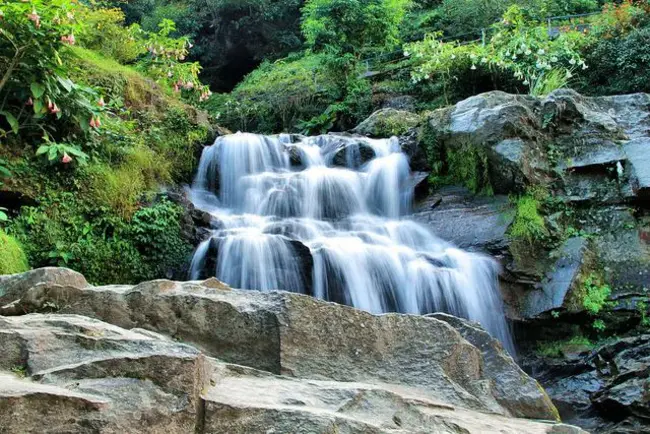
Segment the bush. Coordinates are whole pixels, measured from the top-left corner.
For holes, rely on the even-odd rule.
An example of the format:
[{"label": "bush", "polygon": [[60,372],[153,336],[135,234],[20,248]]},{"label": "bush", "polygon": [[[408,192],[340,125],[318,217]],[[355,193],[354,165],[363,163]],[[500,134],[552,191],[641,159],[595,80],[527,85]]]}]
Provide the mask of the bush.
[{"label": "bush", "polygon": [[228,96],[213,96],[205,107],[215,115],[220,123],[234,131],[268,132],[295,131],[300,121],[305,121],[324,113],[330,105],[344,97],[345,92],[332,74],[325,55],[307,55],[299,58],[291,58],[273,63],[265,63],[246,77],[244,81]]},{"label": "bush", "polygon": [[315,51],[322,51],[355,53],[373,47],[389,47],[398,44],[399,26],[403,19],[411,0],[307,0],[302,11],[302,30],[308,46]]},{"label": "bush", "polygon": [[40,199],[41,204],[37,207],[25,207],[20,215],[10,223],[10,228],[15,237],[20,240],[33,267],[54,266],[65,266],[80,272],[93,284],[136,283],[146,280],[176,276],[186,267],[192,248],[182,236],[180,228],[181,208],[164,200],[136,210],[131,221],[124,220],[105,207],[86,200],[77,193],[60,193],[50,192]]},{"label": "bush", "polygon": [[11,274],[20,273],[28,270],[29,268],[26,256],[20,244],[14,237],[7,235],[5,231],[0,228],[0,275],[5,274]]},{"label": "bush", "polygon": [[588,64],[595,66],[584,75],[585,81],[581,90],[589,94],[621,94],[637,92],[650,92],[650,26],[633,30],[629,33],[621,37],[599,39],[585,51],[585,58]]}]

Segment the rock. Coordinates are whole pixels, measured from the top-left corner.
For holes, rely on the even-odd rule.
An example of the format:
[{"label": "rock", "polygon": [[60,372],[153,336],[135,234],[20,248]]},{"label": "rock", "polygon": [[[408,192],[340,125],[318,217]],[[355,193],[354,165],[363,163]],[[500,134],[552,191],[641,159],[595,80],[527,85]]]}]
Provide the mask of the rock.
[{"label": "rock", "polygon": [[631,181],[633,190],[636,195],[650,199],[650,137],[644,137],[631,140],[624,145],[624,150],[628,160],[631,169],[632,175]]},{"label": "rock", "polygon": [[[511,391],[511,401],[499,401],[493,378],[485,374],[484,354],[447,323],[434,318],[392,314],[377,316],[348,307],[321,301],[303,295],[281,292],[262,292],[231,289],[214,279],[203,282],[178,283],[164,280],[148,282],[135,286],[89,287],[82,289],[54,284],[41,284],[29,289],[15,307],[23,311],[36,311],[48,306],[63,314],[74,313],[98,318],[123,328],[144,328],[192,343],[212,357],[291,377],[350,382],[388,383],[408,387],[415,387],[434,398],[459,407],[508,415],[522,414],[522,402],[527,402],[525,411],[531,418],[553,419],[557,413],[540,390],[536,404],[524,387]],[[520,385],[531,380],[522,374]]]},{"label": "rock", "polygon": [[430,227],[437,236],[464,249],[489,253],[497,254],[507,248],[508,242],[506,234],[507,230],[514,218],[514,210],[507,196],[496,196],[492,197],[476,196],[463,187],[446,187],[439,190],[437,194],[418,204],[412,217],[416,221],[423,223]]},{"label": "rock", "polygon": [[389,108],[403,111],[407,111],[411,112],[415,111],[416,107],[416,100],[413,96],[407,95],[400,95],[387,98],[382,104],[383,109]]},{"label": "rock", "polygon": [[533,359],[523,360],[529,369],[534,369],[536,376],[549,393],[564,420],[569,423],[573,423],[598,433],[634,433],[647,431],[647,422],[649,413],[648,400],[648,391],[650,387],[650,335],[645,334],[633,337],[613,339],[593,351],[585,351],[578,354],[569,354],[563,359],[547,360]]},{"label": "rock", "polygon": [[545,312],[566,307],[565,302],[570,291],[576,287],[581,272],[588,261],[587,256],[587,240],[580,237],[575,237],[567,240],[558,250],[555,255],[558,258],[542,282],[539,289],[527,293],[520,306],[520,311],[524,317],[531,318]]},{"label": "rock", "polygon": [[332,161],[334,166],[353,168],[358,168],[376,157],[374,149],[366,143],[362,142],[347,142],[345,145],[339,148],[334,155]]},{"label": "rock", "polygon": [[47,267],[29,271],[25,273],[6,276],[2,276],[0,283],[0,305],[10,303],[21,298],[25,292],[39,284],[46,284],[65,285],[81,289],[87,287],[88,284],[84,276],[72,270],[63,268]]},{"label": "rock", "polygon": [[[552,408],[553,406],[550,400],[539,384],[531,378],[527,378],[524,373],[515,362],[503,349],[501,343],[492,337],[478,324],[443,313],[435,313],[430,316],[446,322],[460,332],[463,337],[482,352],[484,362],[483,367],[484,374],[492,381],[495,386],[493,394],[500,404],[510,409],[514,416],[533,419],[538,412],[540,400],[547,401],[547,407]],[[518,393],[514,401],[512,393],[512,389],[517,389]]]},{"label": "rock", "polygon": [[200,393],[207,384],[208,367],[203,356],[194,348],[174,342],[152,332],[132,330],[128,331],[100,321],[75,315],[47,315],[34,314],[10,318],[0,318],[0,342],[4,350],[0,356],[0,370],[17,372],[30,378],[25,380],[12,379],[0,383],[0,425],[9,432],[40,432],[46,426],[54,432],[122,432],[138,433],[167,431],[172,432],[193,432],[199,415]]},{"label": "rock", "polygon": [[536,422],[519,419],[508,419],[494,414],[479,414],[443,403],[437,399],[416,389],[385,384],[373,384],[354,382],[336,382],[324,380],[300,380],[274,375],[235,365],[217,365],[212,376],[213,384],[204,395],[205,405],[205,431],[216,433],[226,432],[234,434],[256,432],[299,433],[326,432],[349,433],[395,433],[399,432],[438,433],[563,433],[583,433],[580,429],[563,425]]},{"label": "rock", "polygon": [[375,112],[368,118],[362,122],[352,130],[353,133],[376,138],[388,138],[394,136],[400,136],[405,134],[410,130],[418,126],[423,122],[422,118],[418,115],[409,111],[399,110],[392,108],[385,108]]}]

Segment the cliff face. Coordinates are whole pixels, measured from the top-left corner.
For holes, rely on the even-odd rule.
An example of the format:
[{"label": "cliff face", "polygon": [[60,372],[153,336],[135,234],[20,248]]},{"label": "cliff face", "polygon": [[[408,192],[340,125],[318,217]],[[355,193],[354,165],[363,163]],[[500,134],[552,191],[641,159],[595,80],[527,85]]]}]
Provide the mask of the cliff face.
[{"label": "cliff face", "polygon": [[[476,325],[450,316],[422,317],[395,314],[375,316],[354,309],[291,293],[233,290],[215,279],[199,282],[152,281],[135,286],[90,287],[82,276],[70,270],[49,268],[3,277],[0,281],[2,308],[0,339],[4,350],[0,360],[3,380],[0,390],[1,426],[9,432],[40,432],[45,425],[53,432],[212,432],[259,432],[271,429],[277,432],[532,432],[582,432],[576,428],[556,424],[557,412],[542,388],[515,365],[499,344]],[[535,422],[520,418],[545,419],[550,422]]]}]

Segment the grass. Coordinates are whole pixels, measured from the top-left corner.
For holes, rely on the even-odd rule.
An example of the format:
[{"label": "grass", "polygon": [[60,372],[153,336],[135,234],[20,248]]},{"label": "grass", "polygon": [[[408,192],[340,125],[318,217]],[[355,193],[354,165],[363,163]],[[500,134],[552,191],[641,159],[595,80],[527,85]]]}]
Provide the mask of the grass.
[{"label": "grass", "polygon": [[0,274],[13,274],[23,272],[29,269],[28,261],[20,243],[16,239],[9,235],[2,229],[0,227]]}]

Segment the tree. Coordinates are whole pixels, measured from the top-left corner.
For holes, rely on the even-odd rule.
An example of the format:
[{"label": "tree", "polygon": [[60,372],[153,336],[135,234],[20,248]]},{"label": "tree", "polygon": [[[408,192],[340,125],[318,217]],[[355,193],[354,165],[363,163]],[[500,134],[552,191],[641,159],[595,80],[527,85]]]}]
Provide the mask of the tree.
[{"label": "tree", "polygon": [[335,53],[358,53],[370,47],[381,48],[392,46],[398,44],[399,27],[410,4],[410,0],[307,0],[302,12],[302,30],[309,48],[316,52],[321,51],[327,51]]}]

